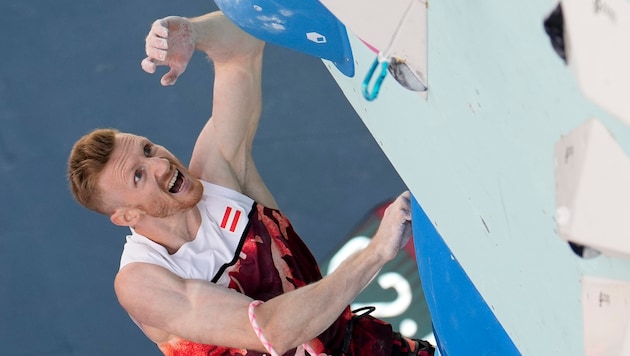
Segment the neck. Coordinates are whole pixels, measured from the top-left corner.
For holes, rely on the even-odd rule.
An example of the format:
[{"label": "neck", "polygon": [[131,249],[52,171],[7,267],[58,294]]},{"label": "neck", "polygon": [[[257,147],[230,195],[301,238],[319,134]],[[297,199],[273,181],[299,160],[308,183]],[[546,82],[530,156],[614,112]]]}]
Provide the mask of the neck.
[{"label": "neck", "polygon": [[158,218],[145,215],[139,223],[133,228],[136,232],[165,247],[170,254],[177,252],[182,245],[195,239],[198,230],[201,224],[201,217],[198,209],[196,206],[188,210],[165,218]]}]

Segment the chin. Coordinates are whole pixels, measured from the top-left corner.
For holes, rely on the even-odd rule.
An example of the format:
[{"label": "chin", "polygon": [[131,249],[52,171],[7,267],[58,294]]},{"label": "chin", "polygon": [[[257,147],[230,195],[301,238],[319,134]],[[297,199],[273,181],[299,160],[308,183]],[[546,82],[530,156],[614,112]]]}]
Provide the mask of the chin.
[{"label": "chin", "polygon": [[179,211],[185,211],[191,209],[197,205],[201,199],[203,195],[203,186],[198,179],[194,178],[190,180],[191,184],[190,188],[185,197],[180,203],[180,207]]},{"label": "chin", "polygon": [[191,185],[190,193],[194,201],[194,205],[196,205],[201,199],[203,195],[203,186],[200,180],[196,178],[192,178],[190,179]]}]

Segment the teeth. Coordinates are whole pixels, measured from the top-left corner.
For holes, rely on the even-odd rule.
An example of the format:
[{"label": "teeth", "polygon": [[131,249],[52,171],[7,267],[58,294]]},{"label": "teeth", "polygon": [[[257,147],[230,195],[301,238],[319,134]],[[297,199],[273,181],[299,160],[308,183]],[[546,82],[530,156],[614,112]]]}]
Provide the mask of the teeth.
[{"label": "teeth", "polygon": [[168,185],[168,190],[170,190],[173,186],[175,183],[179,173],[178,172],[176,169],[175,173],[170,181]]}]

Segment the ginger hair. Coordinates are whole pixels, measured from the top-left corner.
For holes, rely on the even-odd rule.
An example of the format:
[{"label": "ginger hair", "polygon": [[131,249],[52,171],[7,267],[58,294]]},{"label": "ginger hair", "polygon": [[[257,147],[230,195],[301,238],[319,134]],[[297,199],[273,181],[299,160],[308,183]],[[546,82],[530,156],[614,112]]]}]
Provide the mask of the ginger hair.
[{"label": "ginger hair", "polygon": [[96,129],[79,139],[73,147],[68,162],[68,177],[70,189],[76,201],[88,209],[107,215],[111,215],[114,209],[104,201],[104,197],[98,186],[98,180],[114,149],[115,138],[119,131],[114,129]]}]

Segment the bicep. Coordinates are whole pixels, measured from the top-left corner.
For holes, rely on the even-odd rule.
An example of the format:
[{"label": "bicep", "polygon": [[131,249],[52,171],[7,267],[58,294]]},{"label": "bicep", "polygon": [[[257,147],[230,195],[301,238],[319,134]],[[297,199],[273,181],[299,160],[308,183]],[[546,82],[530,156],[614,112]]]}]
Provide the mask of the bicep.
[{"label": "bicep", "polygon": [[122,269],[116,277],[115,286],[116,293],[122,306],[134,319],[143,324],[193,342],[239,348],[244,348],[262,351],[260,343],[252,329],[247,316],[247,308],[251,300],[246,296],[207,281],[182,279],[162,267],[141,263],[133,263]]},{"label": "bicep", "polygon": [[189,166],[190,171],[195,177],[239,191],[241,191],[240,186],[239,176],[238,176],[240,160],[244,159],[243,150],[239,156],[235,153],[227,154],[222,145],[222,139],[220,133],[216,128],[214,124],[214,119],[210,119],[205,125],[201,131],[195,144]]},{"label": "bicep", "polygon": [[239,192],[270,208],[278,208],[276,201],[261,177],[252,157],[250,143],[244,142],[235,151],[228,154],[222,150],[220,145],[216,144],[220,136],[211,119],[203,129],[196,143],[190,163],[190,172],[195,176],[203,180],[229,188]]}]

